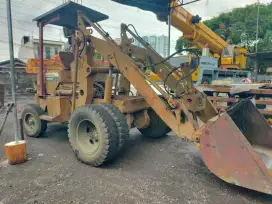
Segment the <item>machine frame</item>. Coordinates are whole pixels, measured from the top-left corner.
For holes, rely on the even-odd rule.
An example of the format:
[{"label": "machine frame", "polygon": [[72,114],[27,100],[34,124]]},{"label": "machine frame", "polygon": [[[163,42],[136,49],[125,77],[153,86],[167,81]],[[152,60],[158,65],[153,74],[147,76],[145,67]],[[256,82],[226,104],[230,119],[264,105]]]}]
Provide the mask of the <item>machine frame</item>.
[{"label": "machine frame", "polygon": [[[179,67],[174,67],[163,58],[147,43],[139,36],[133,26],[124,24],[121,25],[121,46],[117,44],[110,36],[97,22],[107,18],[105,15],[71,1],[35,19],[40,27],[40,36],[41,50],[40,67],[37,71],[38,77],[36,99],[36,104],[26,106],[22,111],[22,118],[26,127],[25,132],[28,136],[37,137],[45,132],[47,122],[68,122],[68,135],[71,146],[75,154],[80,161],[93,166],[99,166],[116,158],[128,137],[130,128],[137,127],[144,136],[156,138],[164,136],[172,130],[176,135],[196,144],[207,167],[217,176],[227,182],[240,186],[265,193],[272,194],[271,156],[272,142],[272,129],[249,99],[241,101],[225,111],[217,111],[204,93],[199,91],[194,87],[191,76],[197,68],[192,62],[183,64]],[[61,61],[64,66],[56,67],[55,65],[44,67],[42,43],[43,35],[43,26],[49,23],[66,27],[66,35],[70,40],[73,52],[60,55]],[[94,51],[98,52],[112,64],[108,67],[98,67],[93,60]],[[157,85],[144,71],[148,66],[164,83],[164,89]],[[144,47],[135,47],[129,35],[140,42]],[[130,96],[130,90],[132,84],[137,91],[139,96]],[[93,36],[89,27],[97,32],[103,39]],[[97,87],[103,88],[103,97],[97,94]],[[199,119],[205,124],[199,128]],[[35,131],[27,125],[34,125]],[[134,33],[129,27],[134,28]],[[113,78],[115,73],[115,84]]]}]

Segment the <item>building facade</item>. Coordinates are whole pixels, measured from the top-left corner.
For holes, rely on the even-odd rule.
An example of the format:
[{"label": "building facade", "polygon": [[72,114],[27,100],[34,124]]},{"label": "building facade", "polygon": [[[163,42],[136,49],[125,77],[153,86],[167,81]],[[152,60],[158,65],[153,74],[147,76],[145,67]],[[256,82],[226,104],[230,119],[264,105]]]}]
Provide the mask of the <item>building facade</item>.
[{"label": "building facade", "polygon": [[163,35],[161,36],[157,36],[156,41],[156,47],[155,49],[161,56],[166,57],[168,56],[168,37]]},{"label": "building facade", "polygon": [[[29,36],[23,36],[21,42],[21,47],[19,48],[18,57],[21,61],[27,62],[28,59],[39,58],[40,54],[39,41],[39,39],[33,38]],[[43,51],[44,59],[49,59],[58,54],[59,52],[64,50],[64,48],[65,42],[59,41],[47,40],[43,40],[44,45],[43,46]]]},{"label": "building facade", "polygon": [[[143,36],[142,39],[148,43],[149,43],[152,48],[158,52],[161,56],[166,57],[168,56],[168,37],[164,35],[158,36],[153,35],[151,36]],[[134,45],[141,47],[143,46],[136,40],[134,41]]]}]

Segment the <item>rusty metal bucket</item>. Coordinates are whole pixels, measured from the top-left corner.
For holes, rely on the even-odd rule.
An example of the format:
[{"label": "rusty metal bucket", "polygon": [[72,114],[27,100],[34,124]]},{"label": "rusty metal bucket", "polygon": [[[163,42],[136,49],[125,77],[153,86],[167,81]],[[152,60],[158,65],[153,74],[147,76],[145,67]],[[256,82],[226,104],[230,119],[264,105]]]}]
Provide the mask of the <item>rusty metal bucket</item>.
[{"label": "rusty metal bucket", "polygon": [[201,135],[200,140],[200,149],[201,155],[206,165],[212,173],[226,182],[250,189],[268,194],[272,194],[272,129],[265,119],[250,100],[246,99],[236,104],[228,109],[227,112],[223,113],[219,116],[214,118],[209,121],[197,131],[197,135]]}]

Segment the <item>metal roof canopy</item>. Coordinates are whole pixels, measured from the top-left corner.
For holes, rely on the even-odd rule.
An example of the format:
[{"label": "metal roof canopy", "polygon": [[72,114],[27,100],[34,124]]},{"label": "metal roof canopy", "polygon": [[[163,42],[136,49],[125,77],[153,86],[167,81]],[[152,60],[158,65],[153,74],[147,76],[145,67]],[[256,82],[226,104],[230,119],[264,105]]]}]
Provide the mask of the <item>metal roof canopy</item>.
[{"label": "metal roof canopy", "polygon": [[[33,19],[33,21],[37,21],[37,23],[49,24],[66,27],[69,28],[73,28],[77,27],[77,11],[81,11],[90,19],[94,22],[98,22],[109,18],[109,16],[94,10],[81,5],[71,1],[69,1],[65,3],[41,15]],[[88,27],[90,25],[86,22],[85,22]]]}]

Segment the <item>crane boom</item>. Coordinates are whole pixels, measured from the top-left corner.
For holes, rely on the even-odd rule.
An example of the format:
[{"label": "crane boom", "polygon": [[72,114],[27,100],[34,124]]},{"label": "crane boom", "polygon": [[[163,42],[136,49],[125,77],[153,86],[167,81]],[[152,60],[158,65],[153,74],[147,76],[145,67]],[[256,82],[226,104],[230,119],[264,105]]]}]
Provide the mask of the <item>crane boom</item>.
[{"label": "crane boom", "polygon": [[225,41],[214,32],[210,29],[204,24],[202,23],[197,23],[193,21],[200,21],[198,20],[197,20],[197,16],[194,16],[178,3],[179,2],[173,1],[171,5],[172,9],[171,18],[171,25],[183,32],[183,38],[195,44],[200,48],[204,48],[207,44],[211,51],[220,55],[223,51],[224,47],[228,46],[228,43]]}]

